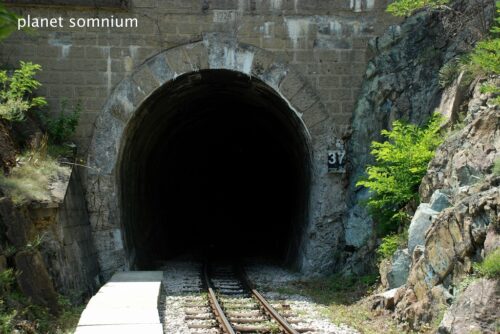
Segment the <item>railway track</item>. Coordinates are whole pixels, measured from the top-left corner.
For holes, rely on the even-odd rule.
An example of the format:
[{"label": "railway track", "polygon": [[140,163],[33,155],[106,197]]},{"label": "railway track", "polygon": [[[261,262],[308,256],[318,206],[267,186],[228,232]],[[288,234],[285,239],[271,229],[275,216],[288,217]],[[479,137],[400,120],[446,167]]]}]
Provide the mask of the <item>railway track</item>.
[{"label": "railway track", "polygon": [[[251,285],[242,269],[232,265],[211,263],[204,265],[201,280],[200,290],[197,283],[193,288],[191,297],[186,300],[184,306],[185,320],[192,334],[290,334],[315,333],[314,329],[301,327],[298,315],[291,312],[289,305],[281,304],[271,304]],[[199,293],[202,289],[205,293]]]}]

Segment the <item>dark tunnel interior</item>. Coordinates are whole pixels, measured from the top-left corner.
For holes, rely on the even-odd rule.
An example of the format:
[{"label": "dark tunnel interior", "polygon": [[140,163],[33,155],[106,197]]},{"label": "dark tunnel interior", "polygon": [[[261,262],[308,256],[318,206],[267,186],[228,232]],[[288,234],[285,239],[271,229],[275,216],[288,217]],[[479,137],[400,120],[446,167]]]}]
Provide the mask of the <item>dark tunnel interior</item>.
[{"label": "dark tunnel interior", "polygon": [[285,101],[262,82],[239,73],[225,70],[211,70],[184,75],[169,83],[149,99],[127,129],[120,168],[121,202],[127,249],[132,262],[139,269],[151,268],[159,261],[189,254],[227,255],[233,257],[264,257],[286,262],[293,262],[300,246],[300,238],[307,216],[309,173],[309,154],[303,126]]}]

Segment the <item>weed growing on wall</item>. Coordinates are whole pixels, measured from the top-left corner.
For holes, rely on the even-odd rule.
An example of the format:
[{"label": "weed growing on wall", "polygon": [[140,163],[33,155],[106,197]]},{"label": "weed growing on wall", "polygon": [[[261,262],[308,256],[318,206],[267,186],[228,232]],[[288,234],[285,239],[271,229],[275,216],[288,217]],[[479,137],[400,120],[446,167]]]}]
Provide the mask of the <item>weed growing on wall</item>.
[{"label": "weed growing on wall", "polygon": [[44,121],[49,137],[50,141],[55,144],[60,145],[68,141],[69,139],[74,133],[78,124],[78,123],[82,108],[81,107],[81,102],[77,102],[75,105],[70,108],[68,106],[68,101],[64,99],[61,103],[60,111],[58,116],[50,118],[46,117],[42,114],[40,115]]},{"label": "weed growing on wall", "polygon": [[396,0],[387,7],[387,11],[393,15],[398,16],[409,16],[415,11],[422,8],[434,8],[448,3],[450,0]]},{"label": "weed growing on wall", "polygon": [[44,97],[32,97],[33,91],[41,86],[41,83],[34,78],[35,74],[41,70],[41,66],[30,62],[26,62],[20,61],[20,68],[15,70],[10,76],[7,71],[0,71],[0,117],[8,121],[22,121],[25,117],[25,113],[32,108],[45,106],[47,103]]},{"label": "weed growing on wall", "polygon": [[418,187],[427,170],[427,165],[434,156],[436,148],[442,143],[443,137],[440,133],[440,127],[442,123],[442,116],[436,113],[431,118],[427,124],[422,127],[397,120],[392,125],[392,130],[382,130],[382,135],[388,139],[383,142],[372,142],[371,153],[375,159],[375,164],[366,167],[366,176],[357,182],[357,186],[364,186],[370,190],[370,197],[366,203],[376,221],[382,235],[397,231],[400,226],[406,221],[404,212],[401,212],[405,205],[412,201],[418,202]]}]

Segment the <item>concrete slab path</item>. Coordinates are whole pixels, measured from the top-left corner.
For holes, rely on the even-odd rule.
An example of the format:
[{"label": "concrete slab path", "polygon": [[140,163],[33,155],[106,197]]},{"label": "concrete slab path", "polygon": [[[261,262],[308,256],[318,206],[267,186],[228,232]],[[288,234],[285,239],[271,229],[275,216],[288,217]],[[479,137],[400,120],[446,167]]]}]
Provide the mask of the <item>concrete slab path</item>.
[{"label": "concrete slab path", "polygon": [[80,318],[75,334],[126,334],[130,333],[151,334],[163,334],[163,330],[158,313],[158,301],[163,275],[163,271],[131,271],[115,273],[110,281],[103,286],[96,295],[91,298]]}]

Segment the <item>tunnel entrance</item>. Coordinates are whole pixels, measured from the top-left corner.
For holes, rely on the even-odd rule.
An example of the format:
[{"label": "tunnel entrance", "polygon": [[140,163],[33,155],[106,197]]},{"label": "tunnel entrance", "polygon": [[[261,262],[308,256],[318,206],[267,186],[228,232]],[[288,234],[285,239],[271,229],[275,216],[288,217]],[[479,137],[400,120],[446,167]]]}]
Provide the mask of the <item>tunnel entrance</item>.
[{"label": "tunnel entrance", "polygon": [[234,256],[262,256],[293,263],[299,248],[303,228],[307,219],[310,170],[308,142],[303,124],[285,100],[262,81],[237,72],[226,70],[206,70],[185,74],[166,84],[148,99],[130,122],[125,133],[125,140],[120,160],[119,177],[123,226],[127,251],[134,267],[144,269],[152,267],[157,260],[164,260],[188,253],[218,252]]}]

